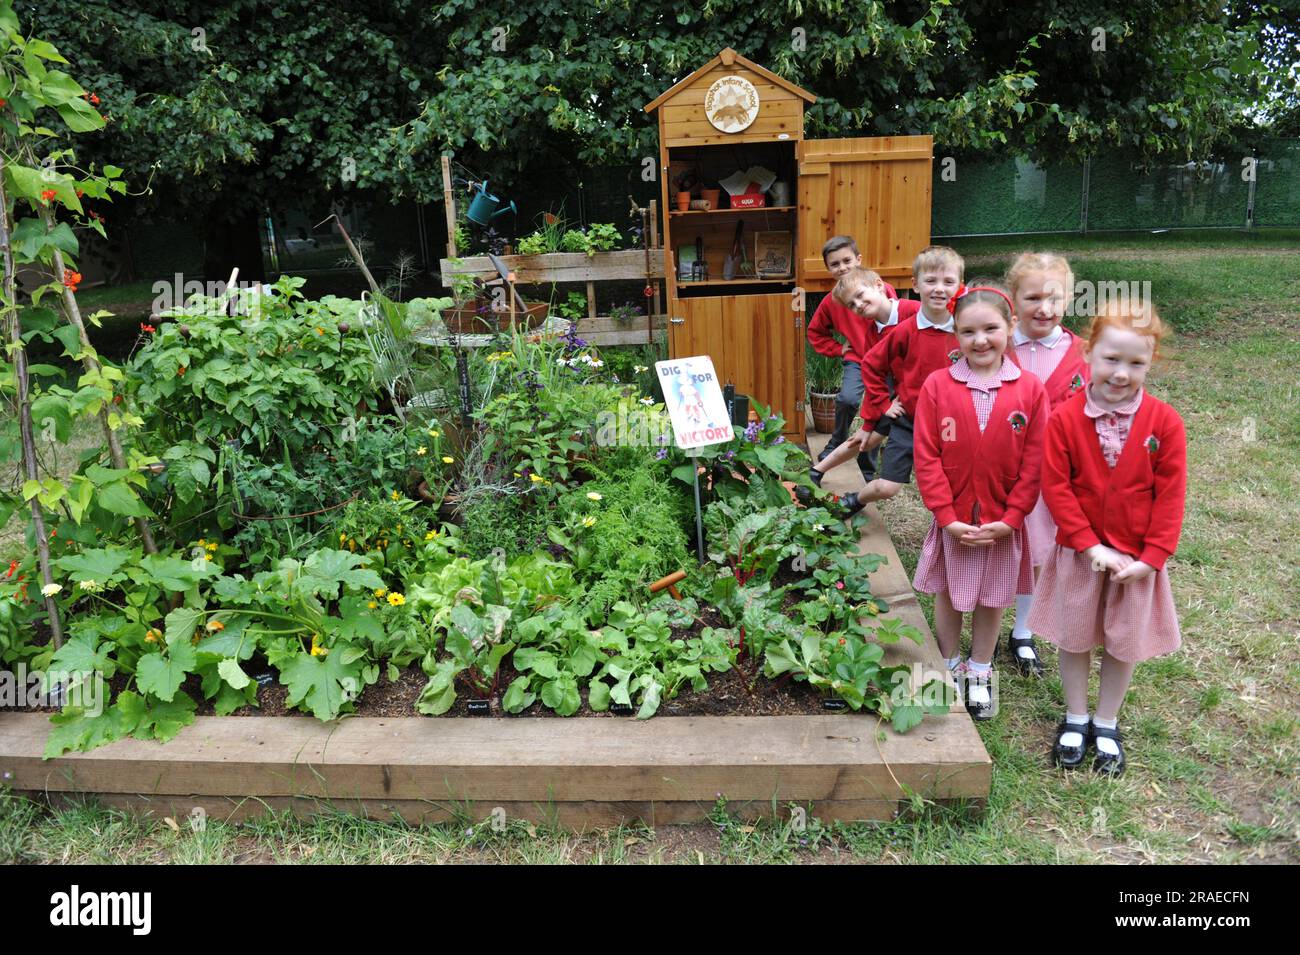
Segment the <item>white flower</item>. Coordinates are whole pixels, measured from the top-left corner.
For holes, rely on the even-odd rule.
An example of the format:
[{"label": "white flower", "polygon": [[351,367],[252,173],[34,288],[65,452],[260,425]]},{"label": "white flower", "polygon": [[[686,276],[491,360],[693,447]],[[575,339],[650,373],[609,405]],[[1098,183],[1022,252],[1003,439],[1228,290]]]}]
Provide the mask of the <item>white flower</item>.
[{"label": "white flower", "polygon": [[596,501],[602,500],[603,496],[598,492],[593,491],[587,493],[586,497],[591,500]]},{"label": "white flower", "polygon": [[89,592],[94,592],[102,590],[102,585],[92,579],[79,582],[79,586],[81,590]]},{"label": "white flower", "polygon": [[588,354],[584,354],[580,356],[580,360],[588,364],[592,364],[594,359]]},{"label": "white flower", "polygon": [[639,400],[641,404],[649,406],[654,404],[654,398],[646,397]]},{"label": "white flower", "polygon": [[824,524],[818,523],[813,527],[817,531],[822,531],[825,529]]},{"label": "white flower", "polygon": [[634,365],[634,373],[639,373],[644,372],[649,370],[647,366]]},{"label": "white flower", "polygon": [[593,360],[589,363],[593,369],[603,367],[603,360]]},{"label": "white flower", "polygon": [[556,364],[563,366],[568,364],[565,358],[559,356],[556,360]]},{"label": "white flower", "polygon": [[49,597],[59,593],[63,589],[61,585],[56,583],[53,583],[43,586],[41,591],[44,596]]}]

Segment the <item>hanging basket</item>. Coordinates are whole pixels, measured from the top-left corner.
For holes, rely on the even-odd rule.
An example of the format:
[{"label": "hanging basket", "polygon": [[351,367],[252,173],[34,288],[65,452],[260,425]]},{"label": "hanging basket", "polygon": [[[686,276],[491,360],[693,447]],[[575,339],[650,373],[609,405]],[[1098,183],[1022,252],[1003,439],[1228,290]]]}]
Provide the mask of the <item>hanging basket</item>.
[{"label": "hanging basket", "polygon": [[[470,299],[462,305],[443,312],[441,316],[449,332],[455,334],[485,334],[510,331],[511,315],[510,310],[498,311],[492,310],[490,299]],[[543,324],[549,312],[549,303],[529,303],[526,311],[514,313],[515,323],[520,329],[530,329]]]}]

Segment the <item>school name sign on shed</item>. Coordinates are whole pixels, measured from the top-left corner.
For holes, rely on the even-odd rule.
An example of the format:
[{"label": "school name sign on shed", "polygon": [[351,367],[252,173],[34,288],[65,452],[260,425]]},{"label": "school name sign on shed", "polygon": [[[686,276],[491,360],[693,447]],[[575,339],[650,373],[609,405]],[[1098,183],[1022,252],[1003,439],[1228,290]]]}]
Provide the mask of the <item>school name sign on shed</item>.
[{"label": "school name sign on shed", "polygon": [[706,355],[655,362],[655,367],[661,383],[666,404],[678,448],[688,449],[729,442],[733,439],[734,433],[723,396],[711,358]]}]

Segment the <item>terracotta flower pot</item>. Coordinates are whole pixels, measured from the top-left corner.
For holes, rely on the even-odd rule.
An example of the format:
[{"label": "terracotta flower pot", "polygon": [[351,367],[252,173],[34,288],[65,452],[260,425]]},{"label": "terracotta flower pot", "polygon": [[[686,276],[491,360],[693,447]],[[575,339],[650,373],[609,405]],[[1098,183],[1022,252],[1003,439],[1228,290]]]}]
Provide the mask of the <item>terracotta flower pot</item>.
[{"label": "terracotta flower pot", "polygon": [[708,202],[710,210],[717,210],[720,206],[720,201],[721,189],[701,189],[701,198]]},{"label": "terracotta flower pot", "polygon": [[678,210],[684,212],[689,210],[691,198],[691,192],[678,192],[676,195]]}]

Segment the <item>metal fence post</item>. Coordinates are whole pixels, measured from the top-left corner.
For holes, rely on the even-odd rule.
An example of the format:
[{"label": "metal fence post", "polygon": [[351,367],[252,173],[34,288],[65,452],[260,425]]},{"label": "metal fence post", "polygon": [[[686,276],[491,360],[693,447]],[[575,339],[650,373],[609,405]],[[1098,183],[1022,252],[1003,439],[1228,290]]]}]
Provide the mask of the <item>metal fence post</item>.
[{"label": "metal fence post", "polygon": [[1088,230],[1088,214],[1090,179],[1090,158],[1086,158],[1084,162],[1082,179],[1080,233],[1085,235]]}]

